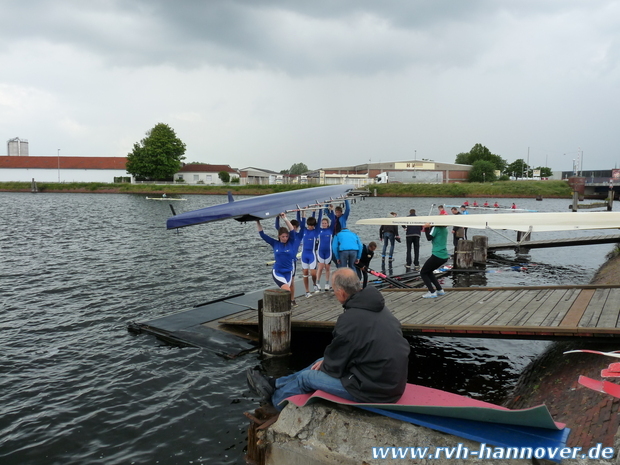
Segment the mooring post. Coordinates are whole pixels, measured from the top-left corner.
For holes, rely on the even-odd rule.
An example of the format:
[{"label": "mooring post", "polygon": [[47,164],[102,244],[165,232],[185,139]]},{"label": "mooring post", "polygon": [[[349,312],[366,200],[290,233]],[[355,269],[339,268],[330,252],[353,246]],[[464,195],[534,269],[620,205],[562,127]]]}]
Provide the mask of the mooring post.
[{"label": "mooring post", "polygon": [[487,259],[488,241],[488,237],[485,235],[478,235],[473,237],[473,262],[480,265],[486,266]]},{"label": "mooring post", "polygon": [[474,240],[458,240],[455,252],[455,257],[454,264],[455,268],[460,269],[469,269],[473,268],[474,252]]},{"label": "mooring post", "polygon": [[516,248],[516,252],[525,254],[529,253],[530,249],[525,245],[525,243],[531,240],[531,231],[517,231],[517,240],[518,244]]},{"label": "mooring post", "polygon": [[262,336],[262,351],[265,356],[281,356],[290,354],[291,334],[291,308],[290,291],[279,289],[268,289],[264,291],[263,299],[262,322],[261,334]]}]

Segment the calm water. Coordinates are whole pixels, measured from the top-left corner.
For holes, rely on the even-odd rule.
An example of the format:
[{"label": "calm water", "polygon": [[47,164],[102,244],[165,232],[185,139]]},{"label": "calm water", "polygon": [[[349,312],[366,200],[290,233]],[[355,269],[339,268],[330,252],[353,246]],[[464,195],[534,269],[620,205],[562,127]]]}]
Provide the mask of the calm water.
[{"label": "calm water", "polygon": [[[2,347],[0,358],[0,462],[4,464],[188,464],[192,463],[243,464],[247,422],[242,413],[258,406],[245,387],[244,370],[261,362],[256,354],[226,361],[207,349],[172,348],[147,335],[134,336],[126,330],[128,321],[144,321],[228,294],[263,288],[272,284],[266,262],[271,259],[270,249],[258,238],[254,224],[242,224],[232,221],[186,228],[177,233],[165,230],[165,221],[170,215],[169,202],[154,202],[137,195],[0,193],[0,283],[0,324]],[[463,340],[448,338],[413,338],[412,381],[499,402],[506,395],[522,368],[547,345],[543,342]],[[467,279],[471,285],[558,284],[589,282],[612,245],[535,250],[519,258],[507,251],[489,272]],[[350,228],[359,233],[363,241],[378,240],[378,227],[354,226],[356,219],[385,215],[392,210],[404,216],[411,207],[424,215],[442,199],[369,199],[355,203],[350,219]],[[189,196],[187,202],[172,202],[178,213],[226,201],[223,196]],[[568,200],[547,200],[540,202],[516,199],[517,206],[548,211],[567,211]],[[306,350],[289,362],[293,368],[322,351],[321,346]],[[397,244],[394,273],[404,271],[404,246]],[[529,264],[526,272],[511,272],[507,265],[513,260]],[[423,240],[422,258],[429,256],[431,246]],[[450,199],[447,203],[460,203],[463,199]],[[445,286],[456,285],[449,278]],[[491,242],[505,239],[491,237]]]}]

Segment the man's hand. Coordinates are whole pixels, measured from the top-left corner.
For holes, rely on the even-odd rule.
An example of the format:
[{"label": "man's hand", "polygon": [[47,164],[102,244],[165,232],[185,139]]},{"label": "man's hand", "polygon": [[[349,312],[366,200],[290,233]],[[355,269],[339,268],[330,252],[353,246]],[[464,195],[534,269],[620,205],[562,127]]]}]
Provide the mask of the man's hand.
[{"label": "man's hand", "polygon": [[310,368],[313,370],[320,370],[321,365],[322,367],[323,360],[319,360]]}]

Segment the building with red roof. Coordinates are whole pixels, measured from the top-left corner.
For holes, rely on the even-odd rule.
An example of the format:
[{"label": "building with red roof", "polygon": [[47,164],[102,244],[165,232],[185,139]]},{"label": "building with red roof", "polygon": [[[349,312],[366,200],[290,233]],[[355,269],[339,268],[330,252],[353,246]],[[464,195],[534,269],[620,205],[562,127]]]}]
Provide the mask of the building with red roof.
[{"label": "building with red roof", "polygon": [[67,156],[0,156],[0,182],[29,182],[33,179],[38,182],[100,182],[113,183],[115,177],[131,177],[126,171],[127,157],[89,157]]}]

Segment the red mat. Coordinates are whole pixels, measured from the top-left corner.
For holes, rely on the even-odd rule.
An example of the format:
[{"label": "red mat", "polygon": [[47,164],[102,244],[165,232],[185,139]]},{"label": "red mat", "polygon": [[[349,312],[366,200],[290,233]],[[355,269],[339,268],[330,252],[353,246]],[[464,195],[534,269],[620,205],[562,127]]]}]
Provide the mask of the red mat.
[{"label": "red mat", "polygon": [[564,428],[565,424],[553,420],[546,406],[542,405],[526,409],[515,410],[452,393],[419,385],[407,384],[405,392],[399,401],[395,403],[357,403],[320,391],[310,394],[303,394],[291,397],[285,400],[301,407],[318,398],[341,404],[365,407],[373,407],[393,411],[400,411],[435,415],[445,417],[480,421],[560,430]]}]

